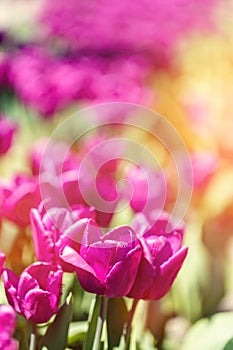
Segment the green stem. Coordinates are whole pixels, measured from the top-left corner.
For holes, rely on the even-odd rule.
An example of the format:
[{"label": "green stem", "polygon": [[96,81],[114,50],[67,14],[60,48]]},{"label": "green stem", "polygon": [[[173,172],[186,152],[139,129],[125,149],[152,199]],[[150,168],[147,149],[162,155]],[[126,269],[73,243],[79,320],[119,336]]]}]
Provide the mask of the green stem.
[{"label": "green stem", "polygon": [[101,296],[100,305],[100,312],[98,318],[95,335],[93,346],[93,350],[98,350],[100,349],[103,326],[106,318],[107,310],[108,299],[103,296]]},{"label": "green stem", "polygon": [[139,301],[138,299],[134,299],[132,307],[129,313],[128,320],[126,325],[125,338],[125,350],[129,350],[130,346],[130,340],[132,325],[133,318]]},{"label": "green stem", "polygon": [[36,324],[33,323],[32,326],[32,331],[30,339],[30,343],[29,350],[37,350],[37,328]]}]

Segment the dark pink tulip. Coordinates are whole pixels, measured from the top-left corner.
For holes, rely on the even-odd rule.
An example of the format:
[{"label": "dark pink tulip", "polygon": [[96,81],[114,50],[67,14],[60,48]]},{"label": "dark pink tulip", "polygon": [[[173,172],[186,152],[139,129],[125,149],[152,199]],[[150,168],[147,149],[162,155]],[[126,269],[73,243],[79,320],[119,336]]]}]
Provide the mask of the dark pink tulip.
[{"label": "dark pink tulip", "polygon": [[15,273],[8,269],[4,269],[2,276],[6,294],[9,304],[13,307],[16,312],[23,315],[27,319],[35,323],[43,323],[48,322],[53,315],[57,313],[61,293],[62,281],[62,269],[56,265],[38,262],[31,265],[23,271],[19,278]]},{"label": "dark pink tulip", "polygon": [[136,235],[130,227],[126,226],[122,226],[112,230],[103,236],[99,228],[94,226],[90,221],[83,236],[83,243],[80,250],[80,253],[68,246],[64,248],[62,256],[65,262],[72,264],[77,273],[78,278],[80,283],[85,290],[89,292],[110,297],[121,297],[127,294],[131,288],[135,278],[140,260],[141,254],[141,246],[136,239]]},{"label": "dark pink tulip", "polygon": [[0,349],[3,350],[17,350],[18,348],[18,343],[16,340],[12,339],[12,336],[14,332],[16,324],[16,315],[12,307],[11,306],[6,304],[7,305],[0,305]]},{"label": "dark pink tulip", "polygon": [[1,275],[3,268],[4,263],[5,261],[5,257],[6,259],[5,255],[1,250],[0,248],[0,275]]},{"label": "dark pink tulip", "polygon": [[[12,59],[9,71],[9,80],[18,97],[25,103],[39,112],[42,117],[49,118],[57,112],[78,101],[89,103],[120,101],[125,101],[135,103],[149,103],[152,99],[152,94],[149,88],[145,86],[144,81],[147,75],[145,71],[147,65],[136,57],[127,55],[116,55],[110,59],[98,54],[85,55],[81,53],[76,58],[64,57],[54,57],[49,51],[38,47],[29,47],[18,52],[16,56]],[[23,83],[28,80],[28,84]]]},{"label": "dark pink tulip", "polygon": [[30,221],[30,212],[31,208],[38,206],[41,200],[40,195],[38,180],[36,177],[31,177],[23,175],[19,175],[14,178],[10,183],[0,183],[0,199],[2,203],[1,208],[1,216],[6,219],[14,223],[20,227],[25,227],[29,225]]},{"label": "dark pink tulip", "polygon": [[78,249],[82,241],[82,235],[88,221],[88,218],[95,218],[95,213],[93,208],[86,208],[81,206],[71,211],[65,208],[52,208],[43,213],[39,210],[35,209],[31,209],[31,218],[32,234],[35,252],[37,260],[61,265],[64,271],[72,271],[73,268],[60,259],[60,251],[69,242],[74,247]]},{"label": "dark pink tulip", "polygon": [[6,153],[10,148],[12,144],[14,134],[16,130],[16,124],[11,121],[0,115],[0,155],[2,155]]},{"label": "dark pink tulip", "polygon": [[125,0],[119,2],[91,0],[81,1],[71,0],[67,2],[60,0],[46,2],[42,17],[49,33],[58,38],[64,39],[70,44],[71,48],[83,48],[102,52],[107,51],[113,52],[116,51],[123,52],[126,50],[132,52],[142,51],[145,54],[150,54],[156,57],[161,55],[161,51],[168,53],[168,49],[174,46],[180,38],[195,30],[199,32],[205,31],[213,27],[214,18],[213,14],[218,1],[214,0],[208,0],[204,2],[200,0],[167,0],[166,2],[159,0],[143,0],[136,2]]},{"label": "dark pink tulip", "polygon": [[[154,224],[150,229],[145,230],[140,240],[143,248],[143,252],[136,278],[128,295],[130,297],[137,299],[143,299],[154,300],[159,299],[167,293],[171,287],[182,265],[187,254],[188,248],[186,247],[181,248],[181,244],[184,230],[182,224],[178,227],[171,229],[172,223],[168,226],[169,220],[169,215],[163,214]],[[170,232],[167,232],[167,227],[170,227]]]}]

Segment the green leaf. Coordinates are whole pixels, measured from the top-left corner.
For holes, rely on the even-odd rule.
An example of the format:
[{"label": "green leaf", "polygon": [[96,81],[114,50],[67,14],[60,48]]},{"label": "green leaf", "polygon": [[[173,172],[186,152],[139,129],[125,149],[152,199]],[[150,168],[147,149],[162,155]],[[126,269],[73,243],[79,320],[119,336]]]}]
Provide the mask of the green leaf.
[{"label": "green leaf", "polygon": [[233,337],[232,340],[231,338],[225,346],[223,350],[233,350]]},{"label": "green leaf", "polygon": [[224,312],[216,314],[210,318],[202,319],[195,323],[186,334],[184,341],[180,350],[233,350],[233,344],[232,340],[233,336],[233,312]]},{"label": "green leaf", "polygon": [[48,328],[48,329],[42,341],[42,345],[47,347],[48,349],[49,350],[64,350],[66,346],[67,342],[68,329],[72,318],[72,308],[73,310],[72,301],[72,294],[70,294],[67,298],[65,303],[64,304],[60,309],[57,314],[53,322]]},{"label": "green leaf", "polygon": [[89,323],[88,330],[86,337],[86,339],[84,345],[83,350],[92,350],[94,340],[96,329],[98,318],[100,312],[100,308],[101,300],[99,296],[96,296],[96,298],[92,313],[89,313],[92,315],[91,318],[88,323]]},{"label": "green leaf", "polygon": [[109,350],[113,349],[114,347],[119,345],[123,329],[124,326],[127,320],[128,315],[127,308],[125,302],[123,298],[110,298],[109,301],[107,315],[107,324],[108,342],[108,346]]},{"label": "green leaf", "polygon": [[71,346],[76,346],[81,343],[83,343],[84,339],[85,339],[88,328],[88,324],[86,321],[83,321],[79,322],[72,322],[70,325],[68,335],[68,345]]}]

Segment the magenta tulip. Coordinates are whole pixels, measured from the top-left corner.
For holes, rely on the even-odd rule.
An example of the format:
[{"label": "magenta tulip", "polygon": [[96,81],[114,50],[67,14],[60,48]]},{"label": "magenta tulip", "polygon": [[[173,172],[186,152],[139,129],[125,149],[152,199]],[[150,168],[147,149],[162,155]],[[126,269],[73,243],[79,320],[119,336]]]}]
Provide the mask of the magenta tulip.
[{"label": "magenta tulip", "polygon": [[35,323],[46,323],[58,310],[58,306],[61,293],[62,281],[62,269],[58,266],[46,263],[37,262],[31,265],[23,271],[19,278],[15,273],[8,269],[4,269],[2,276],[6,294],[9,304],[13,307],[16,312],[23,315],[27,319]]},{"label": "magenta tulip", "polygon": [[16,124],[11,121],[0,115],[0,155],[2,155],[6,153],[10,148],[12,144],[14,134],[16,130]]},{"label": "magenta tulip", "polygon": [[35,177],[31,177],[23,175],[19,175],[14,177],[12,181],[8,183],[0,182],[0,199],[2,203],[0,211],[1,216],[6,219],[14,223],[20,227],[25,227],[29,225],[30,221],[30,212],[31,208],[38,206],[41,200],[38,182],[38,179]]},{"label": "magenta tulip", "polygon": [[77,274],[80,284],[86,291],[110,297],[121,297],[125,295],[130,291],[136,275],[141,256],[141,246],[136,238],[134,231],[129,226],[122,226],[112,230],[103,236],[100,229],[90,222],[85,231],[83,238],[83,243],[80,250],[80,253],[68,246],[64,248],[62,257],[65,262],[72,264]]},{"label": "magenta tulip", "polygon": [[3,268],[4,263],[5,261],[5,257],[6,259],[5,255],[1,250],[0,248],[0,275],[1,275]]},{"label": "magenta tulip", "polygon": [[38,175],[47,172],[56,175],[60,174],[66,171],[78,169],[80,164],[78,163],[80,162],[77,154],[72,151],[67,143],[63,142],[51,142],[51,140],[44,138],[38,140],[33,144],[29,159],[33,175]]},{"label": "magenta tulip", "polygon": [[[140,239],[143,248],[143,252],[136,278],[128,295],[130,297],[137,299],[143,299],[154,300],[159,299],[167,293],[171,287],[186,257],[188,248],[186,247],[181,248],[181,244],[184,232],[183,225],[172,228],[172,224],[167,214],[163,214],[154,224],[151,228],[145,230]],[[167,232],[168,227],[171,229]]]},{"label": "magenta tulip", "polygon": [[[70,242],[74,247],[79,248],[82,241],[82,236],[89,217],[94,219],[95,215],[94,209],[80,206],[72,211],[65,208],[52,208],[44,213],[36,209],[31,209],[31,216],[32,234],[35,252],[37,260],[61,265],[64,271],[74,270],[66,263],[60,259],[60,252],[62,248]],[[70,239],[72,236],[72,242]]]},{"label": "magenta tulip", "polygon": [[132,197],[130,200],[130,205],[132,209],[136,212],[140,212],[144,211],[148,212],[156,210],[159,210],[164,207],[165,202],[167,193],[167,186],[166,179],[162,171],[154,170],[148,167],[132,166],[126,174],[126,179],[128,180],[132,187],[133,192]]},{"label": "magenta tulip", "polygon": [[7,305],[0,305],[0,349],[3,350],[17,350],[18,348],[18,343],[16,340],[12,339],[12,336],[14,332],[16,324],[16,315],[12,307],[11,306],[6,304]]}]

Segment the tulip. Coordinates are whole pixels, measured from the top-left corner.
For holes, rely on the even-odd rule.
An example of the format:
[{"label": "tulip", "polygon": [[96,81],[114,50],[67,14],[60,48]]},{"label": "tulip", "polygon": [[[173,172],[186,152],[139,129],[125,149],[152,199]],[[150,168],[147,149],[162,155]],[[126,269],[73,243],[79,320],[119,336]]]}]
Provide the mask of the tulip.
[{"label": "tulip", "polygon": [[32,207],[37,207],[41,201],[39,188],[38,181],[36,177],[30,177],[23,175],[18,175],[9,183],[0,183],[0,199],[2,203],[1,208],[1,216],[6,219],[10,221],[23,228],[29,225],[30,221],[30,211]]},{"label": "tulip", "polygon": [[147,167],[142,168],[138,166],[132,166],[126,174],[126,178],[132,186],[133,190],[133,194],[130,200],[130,205],[132,209],[136,212],[149,211],[153,210],[158,210],[164,207],[165,199],[166,199],[167,187],[166,180],[162,172],[163,171],[155,171]]},{"label": "tulip", "polygon": [[62,270],[58,266],[46,263],[37,262],[31,265],[23,271],[20,277],[19,277],[12,271],[8,269],[4,269],[2,277],[8,302],[14,309],[18,313],[22,315],[27,319],[35,323],[46,323],[58,310],[58,306],[61,293],[62,279]]},{"label": "tulip", "polygon": [[65,247],[62,253],[62,259],[73,266],[77,274],[80,284],[86,291],[100,295],[105,295],[109,297],[121,297],[125,295],[130,291],[136,275],[141,255],[141,245],[138,243],[135,232],[128,226],[123,226],[113,229],[103,236],[101,230],[95,226],[93,222],[89,222],[83,236],[83,242],[79,253],[70,246]]},{"label": "tulip", "polygon": [[0,155],[2,155],[6,153],[10,148],[12,144],[14,134],[16,130],[16,124],[11,121],[0,115]]},{"label": "tulip", "polygon": [[[184,231],[183,224],[176,227],[173,225],[168,215],[164,213],[154,224],[150,229],[147,228],[143,233],[140,239],[143,248],[143,252],[138,270],[137,275],[130,291],[127,296],[137,299],[141,299],[154,300],[159,299],[167,293],[171,287],[184,261],[187,254],[187,247],[180,248]],[[167,232],[168,227],[170,227],[170,232]]]},{"label": "tulip", "polygon": [[[94,206],[96,209],[96,220],[98,224],[104,227],[107,227],[111,219],[117,204],[116,197],[116,192],[115,188],[116,182],[113,175],[111,174],[100,173],[97,179],[93,179],[90,173],[85,173],[85,177],[79,177],[79,172],[76,170],[68,170],[58,176],[55,176],[48,172],[43,173],[40,179],[40,185],[41,193],[47,209],[54,207],[67,207],[74,208],[78,205]],[[93,186],[93,181],[96,181],[96,186]],[[101,199],[102,197],[104,201],[104,204]]]},{"label": "tulip", "polygon": [[32,149],[30,153],[30,163],[33,175],[38,175],[42,173],[47,172],[54,174],[52,175],[57,175],[65,171],[74,170],[79,168],[79,159],[77,155],[69,147],[69,145],[64,142],[51,142],[51,140],[43,138],[36,141],[33,145]]},{"label": "tulip", "polygon": [[44,213],[36,209],[31,209],[31,218],[32,234],[36,257],[40,261],[52,263],[61,265],[64,271],[70,271],[70,266],[60,259],[60,250],[67,244],[72,235],[72,243],[78,248],[82,240],[82,233],[85,228],[89,218],[94,218],[95,213],[93,208],[87,208],[80,206],[72,211],[65,208],[52,208]]},{"label": "tulip", "polygon": [[5,263],[5,258],[6,258],[4,253],[0,250],[0,276],[1,274],[3,269],[4,261]]},{"label": "tulip", "polygon": [[18,344],[16,340],[12,339],[12,336],[14,332],[16,324],[16,315],[13,309],[10,305],[0,305],[0,349],[3,350],[17,350],[18,348]]}]

